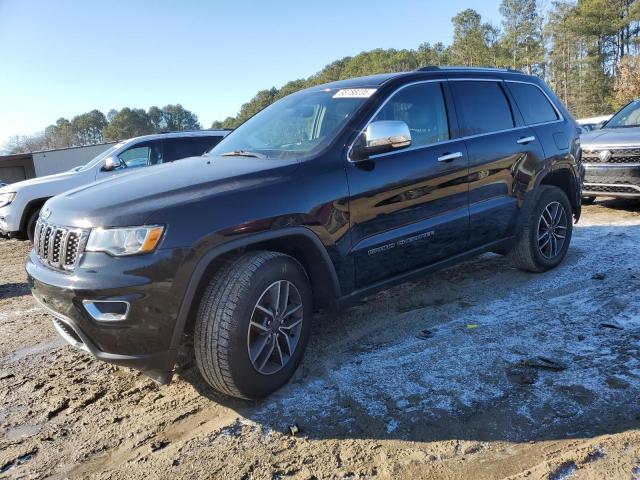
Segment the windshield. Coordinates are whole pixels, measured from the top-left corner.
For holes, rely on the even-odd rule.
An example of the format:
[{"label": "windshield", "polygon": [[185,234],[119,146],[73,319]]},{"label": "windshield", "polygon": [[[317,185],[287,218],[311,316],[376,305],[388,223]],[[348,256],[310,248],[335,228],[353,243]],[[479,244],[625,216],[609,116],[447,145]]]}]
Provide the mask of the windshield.
[{"label": "windshield", "polygon": [[117,150],[124,145],[125,142],[121,142],[114,145],[95,157],[85,165],[72,170],[79,171],[86,171],[91,169],[111,155]]},{"label": "windshield", "polygon": [[334,139],[344,125],[375,90],[359,88],[358,89],[336,90],[304,91],[290,95],[276,102],[254,116],[222,140],[210,153],[217,155],[225,155],[263,157],[282,159],[304,156],[324,148]]},{"label": "windshield", "polygon": [[605,128],[615,128],[636,127],[640,126],[640,101],[634,101],[623,108],[606,123]]}]

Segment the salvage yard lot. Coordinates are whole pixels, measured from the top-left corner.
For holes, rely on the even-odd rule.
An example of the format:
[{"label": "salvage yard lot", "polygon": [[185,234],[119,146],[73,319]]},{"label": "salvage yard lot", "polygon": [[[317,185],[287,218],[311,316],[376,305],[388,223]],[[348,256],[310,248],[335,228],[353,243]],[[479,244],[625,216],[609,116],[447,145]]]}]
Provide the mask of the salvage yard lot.
[{"label": "salvage yard lot", "polygon": [[[421,478],[640,478],[640,254],[640,203],[612,199],[586,208],[565,261],[557,270],[536,275],[513,269],[505,258],[491,254],[382,293],[339,315],[318,315],[303,365],[288,385],[267,400],[252,402],[233,401],[212,393],[199,378],[196,367],[186,364],[168,387],[159,386],[138,373],[99,362],[65,344],[56,334],[46,313],[31,300],[23,267],[28,244],[15,241],[0,242],[0,476],[35,478],[54,477],[139,478]],[[290,424],[301,428],[297,436],[289,434]]]}]

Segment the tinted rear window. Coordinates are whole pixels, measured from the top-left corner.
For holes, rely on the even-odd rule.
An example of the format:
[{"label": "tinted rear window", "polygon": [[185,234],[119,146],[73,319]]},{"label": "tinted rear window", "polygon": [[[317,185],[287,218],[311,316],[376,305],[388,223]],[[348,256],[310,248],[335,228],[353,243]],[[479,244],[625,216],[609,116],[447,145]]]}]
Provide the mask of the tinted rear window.
[{"label": "tinted rear window", "polygon": [[514,127],[513,117],[509,103],[499,82],[491,81],[451,81],[450,85],[457,99],[456,103],[462,122],[463,135],[472,135],[509,129]]},{"label": "tinted rear window", "polygon": [[526,125],[536,124],[558,120],[557,113],[544,93],[535,85],[523,83],[508,82],[508,87],[512,94],[519,109],[523,116]]}]

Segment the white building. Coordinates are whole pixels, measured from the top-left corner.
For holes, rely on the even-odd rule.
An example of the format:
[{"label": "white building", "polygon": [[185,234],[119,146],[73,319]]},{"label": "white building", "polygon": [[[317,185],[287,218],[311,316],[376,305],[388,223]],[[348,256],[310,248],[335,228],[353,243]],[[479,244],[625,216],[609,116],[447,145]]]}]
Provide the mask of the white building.
[{"label": "white building", "polygon": [[39,177],[67,171],[78,166],[83,165],[110,147],[113,143],[100,144],[29,153],[0,156],[0,181],[11,183],[35,177]]}]

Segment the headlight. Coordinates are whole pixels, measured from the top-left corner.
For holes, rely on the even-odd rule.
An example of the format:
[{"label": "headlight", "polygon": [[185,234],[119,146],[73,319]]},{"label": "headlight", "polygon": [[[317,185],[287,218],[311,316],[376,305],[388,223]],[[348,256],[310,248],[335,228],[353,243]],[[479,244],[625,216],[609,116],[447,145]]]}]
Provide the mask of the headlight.
[{"label": "headlight", "polygon": [[4,193],[0,194],[0,208],[9,205],[14,199],[16,195],[15,191],[10,193]]},{"label": "headlight", "polygon": [[98,228],[91,230],[85,250],[95,252],[104,252],[116,256],[122,256],[139,254],[152,252],[158,245],[164,231],[164,226],[141,226],[137,227],[115,228]]}]

